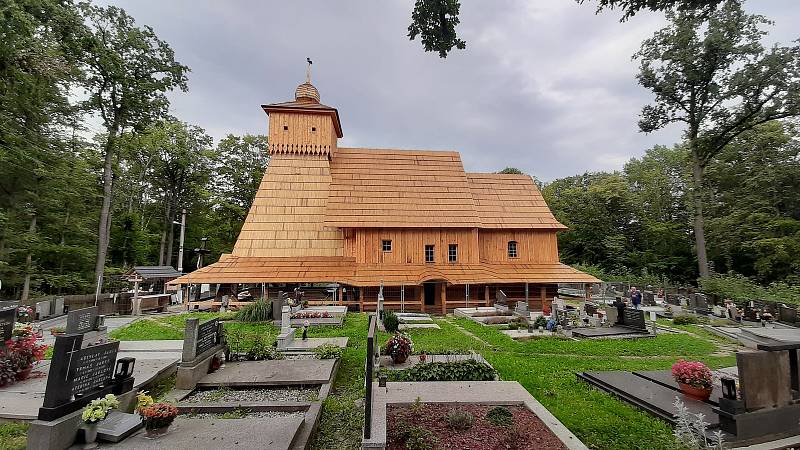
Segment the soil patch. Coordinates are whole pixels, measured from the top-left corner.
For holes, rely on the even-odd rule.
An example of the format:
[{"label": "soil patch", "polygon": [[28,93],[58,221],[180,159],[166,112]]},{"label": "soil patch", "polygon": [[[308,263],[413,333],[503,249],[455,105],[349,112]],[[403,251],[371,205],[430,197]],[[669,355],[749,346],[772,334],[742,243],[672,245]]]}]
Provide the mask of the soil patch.
[{"label": "soil patch", "polygon": [[[431,447],[437,449],[464,450],[567,449],[563,444],[535,414],[523,406],[507,406],[513,415],[513,422],[511,426],[497,426],[486,420],[486,414],[494,406],[469,404],[464,405],[446,404],[423,404],[407,406],[389,405],[387,413],[387,434],[389,450],[405,450],[406,446],[402,436],[415,426],[420,426],[430,431],[436,439],[436,443]],[[470,429],[462,431],[451,429],[446,418],[448,414],[452,409],[469,412],[475,419]]]}]

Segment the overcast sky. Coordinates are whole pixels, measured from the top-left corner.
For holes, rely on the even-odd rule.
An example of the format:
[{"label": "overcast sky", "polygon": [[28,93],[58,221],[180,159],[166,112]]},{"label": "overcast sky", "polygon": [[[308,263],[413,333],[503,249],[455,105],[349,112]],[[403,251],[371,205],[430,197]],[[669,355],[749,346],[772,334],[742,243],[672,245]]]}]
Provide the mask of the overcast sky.
[{"label": "overcast sky", "polygon": [[[638,111],[653,98],[634,79],[638,66],[630,59],[643,40],[665,24],[662,14],[642,13],[625,23],[619,23],[620,12],[608,11],[595,16],[594,4],[577,5],[574,0],[462,0],[459,35],[468,42],[466,50],[453,52],[445,60],[423,50],[419,41],[409,41],[406,34],[414,1],[337,0],[299,1],[128,0],[111,2],[125,8],[139,23],[149,25],[176,50],[177,59],[191,68],[188,93],[172,93],[172,115],[203,128],[217,140],[229,133],[266,134],[266,118],[260,104],[292,100],[295,88],[305,77],[305,57],[314,60],[312,82],[319,89],[322,102],[339,109],[344,135],[339,146],[459,150],[467,170],[491,172],[513,165],[545,181],[586,171],[621,169],[624,162],[656,144],[671,145],[680,139],[682,129],[674,127],[648,135],[637,132]],[[798,0],[749,0],[746,8],[776,20],[769,39],[786,44],[800,37]]]}]

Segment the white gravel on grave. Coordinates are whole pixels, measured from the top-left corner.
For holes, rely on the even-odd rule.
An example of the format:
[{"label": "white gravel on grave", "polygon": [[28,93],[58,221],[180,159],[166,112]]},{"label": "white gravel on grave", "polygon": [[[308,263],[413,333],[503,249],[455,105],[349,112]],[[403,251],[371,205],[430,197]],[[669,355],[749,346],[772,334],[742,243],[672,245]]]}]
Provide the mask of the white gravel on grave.
[{"label": "white gravel on grave", "polygon": [[[242,417],[246,419],[255,418],[268,418],[291,417],[303,417],[306,413],[303,411],[260,411],[256,412],[249,412]],[[232,420],[236,420],[236,418],[226,418],[222,417],[222,414],[216,414],[203,413],[199,414],[184,415],[183,417],[191,419],[211,419]]]},{"label": "white gravel on grave", "polygon": [[183,403],[220,403],[243,402],[277,402],[312,401],[317,399],[319,392],[319,388],[297,388],[290,387],[286,388],[262,389],[217,389],[196,391],[181,401]]}]

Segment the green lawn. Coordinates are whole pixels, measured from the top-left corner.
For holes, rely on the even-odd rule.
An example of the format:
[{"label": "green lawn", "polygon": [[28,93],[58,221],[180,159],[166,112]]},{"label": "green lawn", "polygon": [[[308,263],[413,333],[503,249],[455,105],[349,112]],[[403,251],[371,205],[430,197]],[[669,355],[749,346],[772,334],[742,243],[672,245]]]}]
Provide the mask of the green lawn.
[{"label": "green lawn", "polygon": [[[679,358],[703,361],[714,367],[735,365],[733,355],[719,356],[722,343],[731,348],[732,342],[716,336],[695,325],[675,327],[693,334],[661,334],[656,337],[633,340],[591,340],[577,341],[543,338],[520,342],[512,340],[496,329],[461,318],[435,319],[441,330],[415,329],[408,331],[414,342],[414,353],[464,353],[472,350],[481,353],[498,371],[502,379],[518,381],[572,431],[591,448],[608,449],[671,449],[677,447],[670,427],[665,423],[577,380],[575,374],[580,371],[667,369]],[[364,368],[366,353],[367,316],[363,314],[348,314],[342,327],[316,327],[309,330],[310,337],[345,336],[349,338],[331,394],[324,402],[319,428],[312,444],[313,449],[350,449],[360,447],[363,420]],[[152,319],[143,319],[112,333],[113,337],[123,340],[142,339],[182,339],[185,320],[189,317],[199,317],[203,320],[216,316],[208,313],[192,313]],[[271,324],[255,324],[227,322],[226,329],[248,335],[258,334],[273,342],[279,330]],[[15,437],[6,437],[10,432],[0,427],[0,449]],[[384,344],[390,335],[378,332],[379,343]]]},{"label": "green lawn", "polygon": [[0,423],[0,450],[22,450],[26,449],[28,424],[16,423]]}]

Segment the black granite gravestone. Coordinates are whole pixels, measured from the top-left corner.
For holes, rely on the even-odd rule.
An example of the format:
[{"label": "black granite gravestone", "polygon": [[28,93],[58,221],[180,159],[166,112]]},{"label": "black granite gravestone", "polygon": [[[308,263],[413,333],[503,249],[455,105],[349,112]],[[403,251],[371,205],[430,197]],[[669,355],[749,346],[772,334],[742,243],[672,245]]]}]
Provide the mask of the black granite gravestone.
[{"label": "black granite gravestone", "polygon": [[198,327],[196,342],[195,355],[200,355],[217,345],[219,342],[220,337],[218,332],[219,328],[219,319],[217,318],[199,324]]},{"label": "black granite gravestone", "polygon": [[16,319],[17,311],[15,306],[11,307],[7,307],[4,309],[0,309],[0,339],[3,341],[0,341],[0,346],[4,346],[4,342],[12,337],[13,330]]},{"label": "black granite gravestone", "polygon": [[629,308],[625,308],[622,323],[626,326],[637,330],[644,331],[648,330],[645,322],[644,311]]},{"label": "black granite gravestone", "polygon": [[70,311],[67,316],[66,334],[81,334],[98,329],[97,328],[98,316],[98,307],[95,306],[91,307]]},{"label": "black granite gravestone", "polygon": [[115,380],[116,357],[119,345],[118,341],[82,348],[83,334],[74,334],[63,336],[57,335],[46,386],[43,404],[39,411],[39,419],[49,421],[78,410],[93,400],[109,393],[120,394],[131,390],[133,386],[133,378],[130,373],[120,374]]}]

